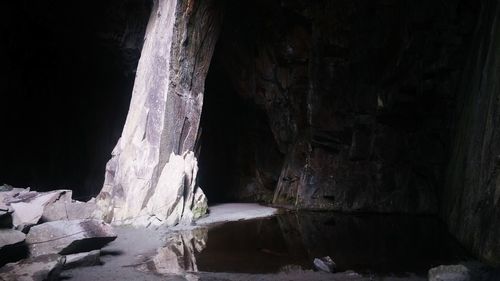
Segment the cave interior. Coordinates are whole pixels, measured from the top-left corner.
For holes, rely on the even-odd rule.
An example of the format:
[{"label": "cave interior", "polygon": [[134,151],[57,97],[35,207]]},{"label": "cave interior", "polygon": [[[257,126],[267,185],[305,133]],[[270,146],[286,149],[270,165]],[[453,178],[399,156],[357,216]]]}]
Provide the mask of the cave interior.
[{"label": "cave interior", "polygon": [[[199,165],[198,184],[208,197],[209,205],[232,202],[253,202],[294,209],[362,214],[412,215],[436,218],[466,249],[467,253],[495,265],[500,260],[500,243],[495,235],[500,233],[498,193],[489,187],[498,180],[499,124],[495,74],[484,74],[496,67],[495,38],[498,1],[448,0],[401,1],[397,0],[358,1],[312,1],[290,0],[220,1],[223,12],[223,20],[206,79],[199,138],[195,150]],[[30,2],[24,0],[2,3],[0,23],[5,51],[1,52],[5,67],[0,82],[2,112],[0,120],[0,183],[39,190],[71,189],[75,199],[86,200],[97,195],[102,188],[105,166],[119,138],[126,119],[152,1],[140,0]],[[467,186],[489,186],[469,204]],[[482,228],[477,235],[460,226],[460,221],[467,221],[466,227]],[[461,215],[474,207],[473,215]],[[482,240],[490,246],[478,245],[477,240]]]}]

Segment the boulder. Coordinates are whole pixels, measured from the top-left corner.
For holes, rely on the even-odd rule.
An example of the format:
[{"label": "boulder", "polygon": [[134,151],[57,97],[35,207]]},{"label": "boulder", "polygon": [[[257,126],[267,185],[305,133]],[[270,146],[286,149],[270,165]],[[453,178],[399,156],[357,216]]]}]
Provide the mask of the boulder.
[{"label": "boulder", "polygon": [[1,268],[0,269],[0,281],[52,281],[59,280],[58,277],[61,270],[65,262],[65,257],[59,255],[53,254],[51,255],[46,255],[28,259],[15,263],[10,263]]},{"label": "boulder", "polygon": [[96,207],[95,203],[93,201],[85,202],[75,201],[59,200],[55,202],[46,206],[45,205],[41,219],[42,221],[47,222],[62,220],[92,219],[93,217],[93,213]]},{"label": "boulder", "polygon": [[332,273],[335,272],[336,268],[336,264],[334,262],[329,256],[324,256],[326,257],[316,258],[314,259],[313,263],[316,270]]},{"label": "boulder", "polygon": [[64,266],[64,269],[68,269],[78,267],[92,266],[100,264],[100,255],[101,251],[99,250],[92,250],[94,251],[87,252],[68,255],[66,257],[66,262]]},{"label": "boulder", "polygon": [[491,267],[487,265],[483,264],[479,262],[469,261],[471,262],[465,262],[461,264],[451,265],[443,265],[435,267],[429,270],[428,275],[428,280],[431,281],[495,281],[500,280],[500,269]]},{"label": "boulder", "polygon": [[0,229],[0,250],[1,250],[5,247],[10,245],[14,245],[22,242],[25,240],[26,236],[23,232],[15,230],[9,229]]},{"label": "boulder", "polygon": [[13,212],[13,224],[16,229],[22,230],[38,223],[43,215],[44,209],[47,205],[52,204],[57,201],[70,201],[72,192],[69,190],[58,190],[49,192],[42,193],[27,191],[11,194],[12,195],[4,199],[4,203],[9,204]]},{"label": "boulder", "polygon": [[89,251],[101,248],[108,243],[116,239],[116,235],[110,225],[100,220],[67,220],[65,221],[57,221],[45,223],[32,227],[26,238],[26,242],[29,248],[31,256],[37,256],[55,253],[65,255],[76,253]]}]

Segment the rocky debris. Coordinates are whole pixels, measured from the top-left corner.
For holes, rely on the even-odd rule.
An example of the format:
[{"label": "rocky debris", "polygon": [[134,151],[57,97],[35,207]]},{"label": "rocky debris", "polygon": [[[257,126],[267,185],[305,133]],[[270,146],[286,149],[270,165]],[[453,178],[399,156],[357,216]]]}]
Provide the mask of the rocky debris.
[{"label": "rocky debris", "polygon": [[38,223],[43,215],[44,209],[46,206],[60,200],[70,201],[72,192],[69,190],[59,190],[48,192],[40,193],[27,190],[28,191],[22,191],[6,198],[4,198],[4,203],[10,204],[10,207],[13,212],[13,224],[16,229],[23,230]]},{"label": "rocky debris", "polygon": [[[144,44],[139,62],[128,116],[120,139],[112,153],[112,158],[106,166],[105,182],[102,191],[96,199],[99,210],[98,214],[107,221],[117,224],[166,224],[189,223],[206,210],[206,201],[202,192],[195,184],[197,163],[194,153],[200,120],[203,100],[204,82],[217,38],[220,20],[220,10],[215,7],[219,1],[155,1],[146,32]],[[201,34],[212,34],[215,36],[198,36]]]},{"label": "rocky debris", "polygon": [[23,232],[11,229],[0,229],[0,250],[5,247],[10,245],[14,245],[22,242],[25,240],[26,236]]},{"label": "rocky debris", "polygon": [[66,255],[66,262],[64,265],[64,269],[68,269],[77,267],[81,267],[97,265],[101,263],[100,258],[101,251],[99,250],[92,250],[94,251],[87,252],[68,255]]},{"label": "rocky debris", "polygon": [[462,265],[442,265],[437,267],[436,267],[429,270],[428,275],[429,281],[471,281],[470,270],[466,266]]},{"label": "rocky debris", "polygon": [[45,255],[27,259],[16,263],[10,263],[0,268],[0,281],[52,281],[58,280],[59,273],[62,269],[65,262],[65,257],[55,254]]},{"label": "rocky debris", "polygon": [[[34,257],[56,254],[68,255],[68,267],[91,265],[99,263],[99,251],[92,251],[100,248],[117,237],[110,225],[98,220],[92,220],[92,215],[95,210],[95,201],[83,202],[72,200],[72,190],[58,190],[40,193],[29,189],[16,188],[4,185],[0,187],[0,266],[10,262],[18,261],[29,256]],[[87,253],[76,254],[76,253],[91,251]]]},{"label": "rocky debris", "polygon": [[92,219],[96,206],[94,200],[83,202],[71,200],[59,200],[51,204],[48,204],[44,209],[41,220],[45,222],[63,220]]},{"label": "rocky debris", "polygon": [[466,262],[462,264],[452,265],[443,265],[430,269],[428,273],[428,280],[431,281],[493,281],[500,280],[500,269],[496,269],[481,263],[477,262]]},{"label": "rocky debris", "polygon": [[336,268],[336,264],[334,262],[329,256],[324,256],[326,257],[316,258],[314,259],[313,263],[316,270],[318,270],[331,273],[335,272]]},{"label": "rocky debris", "polygon": [[[163,224],[168,225],[175,225],[182,221],[186,224],[188,224],[205,213],[207,209],[207,200],[201,189],[196,187],[196,177],[198,170],[197,161],[193,152],[188,152],[181,156],[176,155],[172,153],[168,162],[165,166],[158,181],[157,186],[147,204],[145,210],[148,220],[146,225],[159,225]],[[138,225],[142,221],[137,221]]]},{"label": "rocky debris", "polygon": [[99,220],[70,220],[68,221],[57,221],[44,223],[31,228],[26,238],[26,242],[30,250],[31,256],[37,256],[55,253],[66,255],[76,253],[88,251],[100,248],[117,238],[111,226],[104,222]]}]

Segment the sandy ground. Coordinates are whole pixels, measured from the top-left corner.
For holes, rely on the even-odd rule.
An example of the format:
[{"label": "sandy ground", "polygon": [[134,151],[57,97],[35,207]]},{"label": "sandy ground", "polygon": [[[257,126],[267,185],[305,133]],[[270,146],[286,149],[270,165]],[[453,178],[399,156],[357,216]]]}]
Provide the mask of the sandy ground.
[{"label": "sandy ground", "polygon": [[[265,281],[304,280],[314,281],[327,280],[342,280],[351,281],[372,280],[395,281],[426,280],[413,277],[398,278],[394,277],[367,277],[351,272],[331,274],[327,273],[301,270],[294,270],[273,274],[251,274],[229,273],[195,272],[182,275],[163,275],[141,272],[135,268],[145,257],[152,256],[164,243],[162,239],[167,231],[173,231],[186,228],[187,227],[165,228],[156,230],[150,229],[138,229],[126,226],[116,226],[115,230],[119,237],[103,249],[101,259],[104,264],[96,266],[77,268],[61,272],[61,280],[84,281],[109,281],[113,280],[122,281],[153,281],[160,280],[164,281],[199,280],[213,281],[218,280],[233,280],[246,281],[261,280]],[[211,207],[209,215],[197,222],[197,226],[205,226],[222,222],[266,217],[276,214],[277,209],[251,204],[225,204]],[[196,226],[191,226],[187,228],[196,228]]]}]

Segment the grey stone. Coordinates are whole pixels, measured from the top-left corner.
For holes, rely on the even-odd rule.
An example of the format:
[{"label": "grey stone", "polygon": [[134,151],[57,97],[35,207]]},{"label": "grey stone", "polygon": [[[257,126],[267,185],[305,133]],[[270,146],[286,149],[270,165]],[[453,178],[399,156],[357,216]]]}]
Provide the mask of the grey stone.
[{"label": "grey stone", "polygon": [[442,265],[429,270],[428,277],[429,281],[468,281],[472,280],[470,274],[469,270],[466,266],[462,265]]},{"label": "grey stone", "polygon": [[335,272],[336,268],[336,264],[334,262],[329,256],[324,256],[326,257],[316,258],[314,259],[313,263],[316,270],[318,270],[331,273]]},{"label": "grey stone", "polygon": [[64,220],[89,219],[93,218],[93,212],[95,211],[96,205],[93,201],[85,202],[75,201],[59,200],[55,202],[47,205],[44,209],[41,219],[45,222]]},{"label": "grey stone", "polygon": [[[212,8],[217,1],[160,1],[154,2],[137,71],[131,102],[127,118],[121,137],[112,153],[112,159],[107,163],[104,187],[96,199],[98,209],[95,215],[115,224],[157,225],[161,224],[172,225],[180,223],[189,223],[206,209],[206,200],[200,188],[196,186],[197,162],[193,152],[198,133],[203,99],[204,81],[216,41],[220,21],[219,10]],[[215,36],[198,36],[210,33]]]},{"label": "grey stone", "polygon": [[36,224],[40,221],[46,206],[60,200],[71,200],[71,196],[72,192],[68,190],[57,190],[54,191],[42,193],[27,191],[19,193],[9,197],[4,203],[7,201],[13,212],[13,224],[15,228],[21,230]]},{"label": "grey stone", "polygon": [[44,223],[31,228],[26,238],[29,249],[32,256],[37,256],[55,253],[66,255],[76,253],[89,251],[101,248],[108,243],[116,239],[116,235],[110,225],[100,220],[72,220],[68,221],[57,221]]},{"label": "grey stone", "polygon": [[10,263],[0,268],[0,281],[54,281],[59,280],[59,274],[65,262],[65,257],[59,255],[54,254],[50,255],[46,255],[28,259],[15,263]]},{"label": "grey stone", "polygon": [[78,267],[92,266],[100,264],[100,257],[101,251],[99,250],[93,250],[93,251],[74,254],[68,255],[66,255],[66,262],[64,266],[64,269],[68,269]]},{"label": "grey stone", "polygon": [[6,246],[13,245],[23,242],[25,240],[26,236],[23,232],[11,229],[0,229],[0,250]]}]

